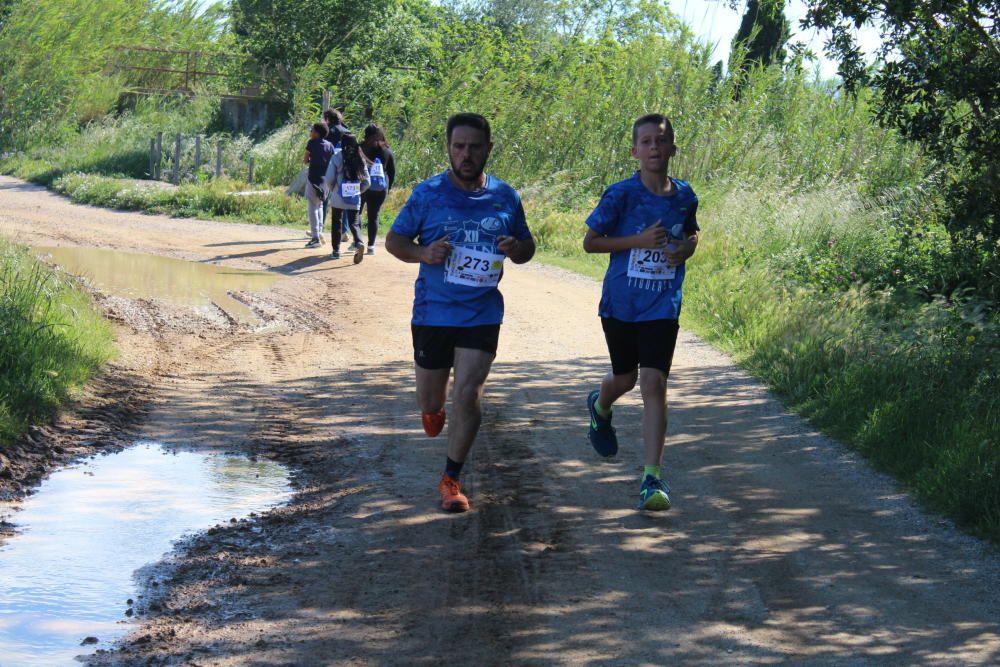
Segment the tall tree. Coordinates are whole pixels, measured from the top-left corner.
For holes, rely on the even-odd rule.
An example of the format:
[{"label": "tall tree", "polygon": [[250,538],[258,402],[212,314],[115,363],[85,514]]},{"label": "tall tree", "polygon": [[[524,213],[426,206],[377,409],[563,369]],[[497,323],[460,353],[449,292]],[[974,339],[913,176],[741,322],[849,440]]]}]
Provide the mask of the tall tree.
[{"label": "tall tree", "polygon": [[755,64],[767,66],[774,62],[782,62],[785,56],[784,46],[790,36],[790,25],[784,14],[784,0],[749,0],[739,28],[732,42],[733,52],[738,54],[741,50],[746,54],[741,66],[744,70]]},{"label": "tall tree", "polygon": [[[839,60],[841,76],[848,91],[871,84],[880,92],[876,114],[882,125],[898,129],[903,135],[922,144],[928,152],[949,168],[945,188],[949,211],[948,228],[965,270],[965,280],[983,287],[991,298],[1000,300],[1000,0],[935,0],[928,2],[900,2],[892,0],[809,0],[809,11],[802,24],[832,30],[827,51]],[[869,68],[854,36],[855,28],[868,24],[881,30],[883,44],[876,56],[877,66]]]}]

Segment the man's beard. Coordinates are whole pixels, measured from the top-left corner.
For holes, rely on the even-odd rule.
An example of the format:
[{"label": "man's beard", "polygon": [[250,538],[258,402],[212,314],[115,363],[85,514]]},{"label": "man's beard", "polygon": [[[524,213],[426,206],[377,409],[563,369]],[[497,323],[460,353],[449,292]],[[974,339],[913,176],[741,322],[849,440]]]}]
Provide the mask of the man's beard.
[{"label": "man's beard", "polygon": [[468,164],[474,168],[474,174],[470,177],[466,177],[464,172],[460,170],[453,160],[449,159],[450,161],[452,173],[462,180],[472,183],[473,182],[479,182],[485,169],[485,161],[481,164],[477,166],[474,162],[468,161],[462,164]]}]

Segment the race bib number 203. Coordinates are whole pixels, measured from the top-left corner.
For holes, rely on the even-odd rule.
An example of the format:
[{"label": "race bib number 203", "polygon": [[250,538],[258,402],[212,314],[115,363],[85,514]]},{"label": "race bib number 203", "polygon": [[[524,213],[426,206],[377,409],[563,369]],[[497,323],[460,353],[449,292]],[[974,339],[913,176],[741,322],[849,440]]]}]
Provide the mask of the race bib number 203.
[{"label": "race bib number 203", "polygon": [[627,274],[628,278],[634,278],[650,280],[672,280],[676,274],[676,267],[669,266],[667,262],[666,251],[661,249],[633,248],[630,254]]},{"label": "race bib number 203", "polygon": [[502,273],[504,255],[490,253],[473,249],[456,246],[452,250],[445,267],[445,281],[449,283],[477,287],[497,287]]}]

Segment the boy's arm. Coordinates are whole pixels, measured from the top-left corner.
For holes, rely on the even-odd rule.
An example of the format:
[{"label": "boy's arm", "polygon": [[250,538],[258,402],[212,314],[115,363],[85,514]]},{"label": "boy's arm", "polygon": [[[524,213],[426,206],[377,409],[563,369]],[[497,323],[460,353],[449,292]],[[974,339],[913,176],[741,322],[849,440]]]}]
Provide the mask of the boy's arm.
[{"label": "boy's arm", "polygon": [[667,231],[663,227],[661,221],[657,221],[654,225],[648,227],[640,233],[625,237],[615,237],[602,235],[593,229],[588,229],[583,242],[584,250],[589,253],[610,253],[637,248],[659,249],[665,247],[667,242]]},{"label": "boy's arm", "polygon": [[666,253],[667,262],[668,266],[680,266],[693,255],[696,250],[699,238],[699,232],[691,232],[686,234],[685,240],[679,242],[674,240],[667,248]]},{"label": "boy's arm", "polygon": [[304,164],[310,164],[311,154],[308,149],[306,149],[304,159]]}]

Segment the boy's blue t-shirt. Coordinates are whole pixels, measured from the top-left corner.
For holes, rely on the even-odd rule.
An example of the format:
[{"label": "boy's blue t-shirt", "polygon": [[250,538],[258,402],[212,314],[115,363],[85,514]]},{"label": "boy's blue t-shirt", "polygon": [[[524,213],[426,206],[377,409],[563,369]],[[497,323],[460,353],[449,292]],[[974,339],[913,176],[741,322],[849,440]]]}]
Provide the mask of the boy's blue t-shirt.
[{"label": "boy's blue t-shirt", "polygon": [[310,161],[308,167],[308,178],[311,183],[318,185],[322,183],[328,164],[334,153],[334,148],[332,144],[324,139],[310,139],[307,143],[306,148],[310,156]]},{"label": "boy's blue t-shirt", "polygon": [[[607,188],[597,206],[587,219],[587,226],[602,236],[621,237],[636,235],[659,220],[672,239],[680,239],[699,230],[696,216],[698,201],[694,192],[687,182],[673,178],[674,192],[667,196],[657,195],[647,189],[636,172],[632,177],[613,184]],[[644,267],[643,260],[648,260],[651,253],[643,249],[612,252],[604,280],[598,315],[628,322],[636,322],[663,319],[678,319],[681,308],[681,290],[685,273],[685,266],[676,267],[671,278],[669,269],[661,269],[661,274]]]},{"label": "boy's blue t-shirt", "polygon": [[[455,187],[445,171],[417,185],[395,219],[390,231],[415,240],[421,246],[427,246],[446,236],[455,248],[445,265],[429,265],[421,263],[415,289],[412,324],[419,325],[465,327],[502,324],[504,309],[503,298],[496,285],[502,275],[502,254],[498,249],[497,236],[510,236],[523,241],[531,238],[520,197],[513,188],[498,178],[488,175],[485,188],[476,192],[466,192]],[[479,280],[481,275],[485,283],[496,284],[470,285],[470,279]],[[481,265],[483,274],[468,272],[477,271]],[[457,258],[465,268],[458,265]]]}]

